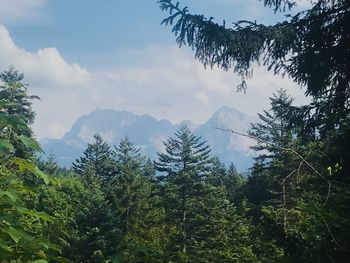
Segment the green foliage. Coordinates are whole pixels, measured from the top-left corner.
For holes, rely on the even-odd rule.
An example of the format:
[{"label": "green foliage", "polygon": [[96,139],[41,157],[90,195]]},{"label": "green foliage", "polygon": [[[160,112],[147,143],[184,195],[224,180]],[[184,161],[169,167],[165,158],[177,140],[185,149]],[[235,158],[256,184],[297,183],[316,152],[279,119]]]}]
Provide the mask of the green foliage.
[{"label": "green foliage", "polygon": [[39,208],[46,211],[50,215],[56,218],[62,224],[52,225],[48,230],[49,237],[62,247],[62,252],[65,257],[74,262],[102,262],[111,258],[117,253],[116,251],[119,233],[119,221],[110,204],[100,185],[93,183],[86,185],[79,178],[66,176],[59,180],[59,186],[55,187],[44,187],[41,191]]},{"label": "green foliage", "polygon": [[307,142],[303,136],[299,137],[299,131],[291,129],[289,111],[292,100],[281,91],[271,99],[271,110],[259,115],[260,122],[253,124],[249,134],[257,140],[257,144],[254,148],[259,154],[256,159],[256,163],[252,169],[252,176],[243,188],[245,195],[253,206],[249,213],[254,223],[258,225],[264,239],[270,239],[283,249],[283,259],[287,262],[292,262],[296,260],[302,262],[327,262],[331,261],[342,262],[348,257],[349,250],[345,249],[349,241],[348,224],[349,224],[348,215],[343,209],[345,200],[349,197],[346,193],[347,184],[340,185],[335,179],[332,186],[331,180],[336,173],[340,173],[341,169],[339,164],[333,169],[328,169],[327,177],[326,166],[323,161],[325,153],[320,152],[324,145],[323,141],[313,142]]},{"label": "green foliage", "polygon": [[[293,145],[287,143],[288,147],[295,148],[305,157],[312,160],[311,164],[317,172],[308,165],[307,171],[298,172],[304,180],[298,183],[297,189],[313,186],[319,194],[326,195],[328,191],[324,184],[332,185],[331,190],[336,191],[337,199],[343,200],[348,198],[350,171],[350,156],[349,152],[350,138],[349,120],[350,116],[350,54],[348,50],[350,43],[349,25],[350,17],[350,2],[346,0],[319,0],[310,2],[310,8],[292,15],[287,15],[284,20],[272,25],[266,25],[253,21],[237,21],[229,28],[225,22],[218,24],[212,18],[208,19],[201,15],[191,15],[187,8],[181,8],[179,3],[174,4],[172,0],[159,0],[160,8],[171,14],[161,23],[171,25],[179,46],[187,45],[194,50],[196,58],[206,66],[216,66],[225,70],[231,69],[242,77],[242,83],[238,88],[247,90],[246,79],[251,77],[254,64],[261,64],[275,74],[288,75],[296,83],[305,88],[305,94],[311,98],[311,104],[298,107],[292,106],[283,108],[289,111],[282,122],[290,127],[285,129],[287,137],[292,133],[294,138],[287,138]],[[256,163],[253,171],[262,175],[258,178],[254,175],[248,184],[250,189],[247,193],[251,199],[255,194],[254,201],[276,199],[281,191],[281,173],[285,177],[298,166],[295,154],[277,149],[268,144],[262,147],[269,150],[269,156],[259,155],[261,163]],[[278,123],[274,123],[273,117],[281,118],[271,111],[259,116],[269,127],[270,131],[256,124],[258,134],[253,134],[270,143],[270,138],[265,137],[264,133],[271,134],[275,128],[280,131]],[[264,5],[276,11],[286,12],[293,8],[293,2],[280,0],[264,0]],[[342,202],[333,209],[344,218],[348,217]],[[336,165],[340,168],[328,178],[326,169]],[[347,240],[337,248],[340,256],[344,251],[340,248],[348,246]],[[285,145],[282,137],[275,136],[276,142]],[[335,262],[334,256],[328,255],[323,257]],[[287,187],[295,187],[295,182],[289,181]],[[253,194],[253,189],[258,189],[259,193]],[[260,143],[255,149],[259,151]],[[269,167],[268,171],[261,170]],[[333,227],[337,224],[334,220]],[[273,166],[276,171],[272,171]]]},{"label": "green foliage", "polygon": [[[70,171],[59,168],[52,153],[47,162],[38,162],[34,154],[41,151],[40,146],[32,135],[31,126],[35,115],[31,108],[31,101],[37,96],[27,96],[27,85],[22,83],[23,77],[13,67],[0,74],[0,200],[0,262],[254,262],[347,262],[350,256],[350,213],[348,207],[350,196],[349,52],[349,36],[348,31],[350,3],[344,0],[321,0],[314,2],[309,10],[287,17],[285,21],[269,26],[247,21],[239,21],[229,28],[203,16],[193,15],[170,0],[160,0],[161,9],[170,11],[170,17],[162,22],[171,25],[180,45],[187,44],[195,50],[197,58],[207,66],[218,66],[226,70],[232,68],[244,78],[241,88],[246,89],[245,78],[250,76],[253,63],[260,62],[275,73],[288,74],[298,83],[306,86],[306,93],[312,97],[312,104],[298,107],[293,105],[293,99],[280,89],[271,99],[271,109],[259,114],[259,122],[252,124],[248,135],[258,141],[252,149],[257,153],[249,178],[242,178],[232,163],[228,170],[220,160],[210,156],[210,147],[186,127],[182,127],[164,143],[165,151],[158,154],[158,160],[153,163],[142,156],[139,150],[126,136],[114,150],[97,134]],[[263,0],[264,4],[277,12],[284,12],[294,7],[290,0]]]},{"label": "green foliage", "polygon": [[233,163],[231,163],[224,179],[224,185],[229,198],[230,202],[235,203],[239,200],[241,189],[245,183],[245,181],[243,177],[239,174],[235,167]]},{"label": "green foliage", "polygon": [[[177,37],[177,42],[180,46],[187,45],[194,49],[196,58],[206,66],[217,66],[225,70],[232,69],[243,77],[250,77],[253,64],[262,62],[268,69],[276,73],[287,74],[298,84],[307,85],[306,93],[311,95],[315,98],[314,103],[318,104],[319,99],[325,101],[329,109],[336,110],[336,121],[350,113],[343,107],[349,104],[349,73],[348,68],[350,56],[346,51],[350,40],[347,28],[350,14],[350,5],[348,0],[322,0],[314,1],[311,8],[291,16],[287,16],[285,20],[272,25],[259,24],[255,21],[240,21],[233,23],[232,28],[227,27],[225,22],[221,24],[214,23],[212,16],[209,20],[202,15],[194,15],[190,14],[187,7],[181,9],[179,3],[174,4],[172,0],[159,0],[160,8],[169,12],[170,16],[161,23],[173,26],[172,30]],[[292,8],[292,1],[277,1],[265,0],[264,4],[277,10],[286,11]],[[328,116],[328,109],[316,106],[318,110]],[[242,87],[246,87],[244,82]]]},{"label": "green foliage", "polygon": [[134,262],[141,261],[147,254],[145,251],[152,253],[158,251],[160,254],[162,245],[159,238],[162,237],[162,227],[159,223],[162,216],[162,209],[158,208],[159,199],[154,190],[155,185],[154,172],[151,168],[149,162],[145,162],[145,158],[140,155],[140,149],[136,148],[129,138],[125,137],[115,149],[115,159],[117,171],[116,175],[111,186],[111,194],[114,206],[117,210],[120,217],[120,229],[122,236],[118,248],[124,262]]},{"label": "green foliage", "polygon": [[[19,73],[12,65],[7,71],[0,73],[0,79],[3,83],[0,87],[0,97],[2,101],[3,112],[4,112],[9,116],[15,115],[16,116],[21,116],[22,120],[28,125],[32,124],[34,120],[35,114],[31,108],[32,103],[31,102],[32,99],[38,99],[38,96],[29,96],[27,93],[27,85],[22,83],[24,75]],[[29,128],[26,129],[29,131]]]},{"label": "green foliage", "polygon": [[166,173],[162,180],[162,197],[165,210],[165,220],[169,235],[169,239],[166,249],[165,260],[172,262],[211,262],[215,261],[226,262],[253,262],[257,261],[254,254],[249,245],[249,228],[241,217],[237,214],[235,209],[227,198],[226,192],[222,181],[225,176],[225,170],[217,159],[214,166],[213,161],[209,156],[210,150],[206,143],[196,136],[185,126],[175,133],[176,138],[169,138],[165,144],[165,153],[159,153],[159,159],[155,164],[158,171]]},{"label": "green foliage", "polygon": [[17,71],[14,67],[10,67],[8,71],[5,71],[0,74],[0,81],[3,81],[0,85],[0,105],[1,109],[0,116],[0,129],[2,130],[1,139],[8,139],[13,146],[13,148],[11,148],[2,141],[0,145],[0,150],[2,151],[6,148],[11,151],[12,149],[12,154],[21,158],[28,158],[36,151],[41,151],[39,144],[32,138],[32,132],[29,125],[33,123],[35,115],[31,108],[32,103],[32,99],[38,99],[38,96],[29,96],[27,93],[27,85],[21,82],[24,76]]},{"label": "green foliage", "polygon": [[94,137],[94,142],[88,145],[82,156],[73,163],[73,168],[74,172],[84,177],[87,182],[91,182],[97,180],[101,182],[107,181],[113,179],[115,168],[112,161],[112,152],[110,148],[106,142],[104,142],[101,136],[96,134]]},{"label": "green foliage", "polygon": [[[51,184],[56,182],[52,178],[40,171],[33,161],[33,153],[40,151],[40,146],[31,135],[31,130],[28,126],[33,120],[34,114],[31,109],[30,97],[26,93],[26,89],[24,85],[19,82],[23,79],[23,75],[18,73],[14,68],[10,68],[10,70],[0,74],[0,79],[4,82],[4,86],[1,86],[0,97],[0,127],[1,131],[0,136],[0,224],[0,260],[3,262],[9,262],[15,260],[18,262],[26,262],[30,261],[45,262],[50,259],[54,260],[51,255],[56,252],[60,252],[60,248],[48,240],[44,231],[50,224],[54,222],[54,218],[40,211],[35,210],[31,205],[38,195],[34,187],[26,184],[25,176],[35,176],[46,184]],[[60,261],[60,257],[55,260]]]},{"label": "green foliage", "polygon": [[48,157],[47,161],[38,161],[38,165],[41,170],[53,176],[57,176],[62,170],[58,165],[56,161],[56,157],[54,153],[52,152],[50,152],[48,156]]},{"label": "green foliage", "polygon": [[28,189],[23,183],[17,175],[18,171],[14,170],[7,170],[5,166],[1,165],[0,182],[0,208],[0,220],[1,224],[0,231],[0,261],[23,259],[21,260],[32,260],[40,258],[48,259],[53,251],[60,251],[59,247],[49,242],[42,231],[46,226],[54,221],[54,219],[46,214],[26,207],[26,203],[24,201],[26,196],[34,194],[31,189]]},{"label": "green foliage", "polygon": [[210,150],[208,146],[205,141],[202,141],[200,137],[196,137],[186,126],[182,126],[175,134],[175,138],[169,138],[164,144],[166,153],[159,153],[159,161],[155,162],[156,169],[161,172],[166,172],[170,175],[178,173],[184,171],[191,171],[200,174],[207,174],[209,173],[208,169],[211,165],[210,157],[209,156]]}]

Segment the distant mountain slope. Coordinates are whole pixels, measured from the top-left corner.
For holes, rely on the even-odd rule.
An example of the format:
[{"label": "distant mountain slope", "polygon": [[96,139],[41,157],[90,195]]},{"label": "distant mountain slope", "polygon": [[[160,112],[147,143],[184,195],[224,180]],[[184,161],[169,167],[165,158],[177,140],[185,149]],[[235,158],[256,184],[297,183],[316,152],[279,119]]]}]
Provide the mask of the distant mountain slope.
[{"label": "distant mountain slope", "polygon": [[250,122],[255,122],[256,118],[244,114],[233,108],[223,107],[213,114],[213,115],[208,121],[195,130],[195,133],[205,138],[212,149],[213,154],[219,157],[221,161],[228,165],[232,162],[241,171],[250,167],[252,163],[253,152],[248,148],[255,142],[248,138],[216,129],[217,128],[228,129],[232,129],[239,132],[245,133],[250,126]]},{"label": "distant mountain slope", "polygon": [[66,133],[62,139],[50,139],[46,138],[41,141],[44,151],[47,153],[53,152],[57,157],[59,165],[69,167],[74,160],[79,157],[86,146],[91,141],[94,134],[98,132],[110,145],[118,145],[121,139],[126,135],[139,147],[140,147],[145,155],[153,159],[157,157],[157,153],[163,149],[163,141],[174,134],[177,129],[182,125],[186,125],[194,131],[194,133],[206,139],[211,146],[213,155],[216,155],[227,164],[233,162],[239,170],[244,170],[248,168],[252,162],[249,146],[252,142],[246,138],[214,129],[215,127],[226,128],[231,128],[243,132],[247,130],[250,122],[255,121],[255,118],[246,115],[232,108],[222,107],[203,125],[196,125],[189,121],[184,121],[179,124],[174,125],[169,120],[158,120],[148,115],[136,115],[126,111],[104,110],[97,110],[87,115],[81,117],[75,122],[70,131]]}]

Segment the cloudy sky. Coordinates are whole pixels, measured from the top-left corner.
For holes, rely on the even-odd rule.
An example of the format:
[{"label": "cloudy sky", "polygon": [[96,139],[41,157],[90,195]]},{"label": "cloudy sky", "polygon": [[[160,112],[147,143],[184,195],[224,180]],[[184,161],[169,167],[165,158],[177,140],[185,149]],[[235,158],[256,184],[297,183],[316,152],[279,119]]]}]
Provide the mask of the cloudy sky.
[{"label": "cloudy sky", "polygon": [[[191,50],[177,47],[170,29],[159,24],[166,14],[161,12],[155,0],[73,0],[0,0],[0,70],[2,71],[13,65],[25,74],[25,82],[30,85],[30,93],[39,95],[42,100],[35,102],[34,106],[37,116],[33,129],[39,139],[45,137],[60,138],[80,116],[97,109],[127,110],[137,114],[149,114],[159,119],[168,119],[175,123],[185,118],[201,124],[219,108],[224,105],[232,107],[251,115],[268,107],[268,97],[277,89],[283,87],[301,103],[305,101],[302,90],[287,79],[275,76],[261,68],[255,68],[253,79],[249,81],[247,94],[234,92],[240,79],[232,73],[218,70],[205,70],[201,64],[194,60]],[[193,13],[201,13],[214,17],[219,21],[236,21],[242,19],[251,19],[263,23],[273,23],[282,16],[275,16],[272,11],[262,7],[262,3],[256,0],[182,0],[183,5],[187,5]],[[301,0],[300,7],[304,6],[307,0]]]}]

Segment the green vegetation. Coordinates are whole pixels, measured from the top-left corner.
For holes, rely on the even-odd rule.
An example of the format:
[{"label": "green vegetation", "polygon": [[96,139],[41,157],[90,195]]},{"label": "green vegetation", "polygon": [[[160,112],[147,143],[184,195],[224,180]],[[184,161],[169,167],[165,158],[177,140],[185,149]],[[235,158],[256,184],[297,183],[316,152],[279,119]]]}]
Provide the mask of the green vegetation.
[{"label": "green vegetation", "polygon": [[[324,155],[318,150],[326,144],[320,139],[307,141],[293,126],[293,99],[283,90],[278,90],[271,99],[271,109],[259,115],[260,121],[252,125],[247,136],[256,139],[257,143],[253,148],[257,153],[249,178],[243,178],[231,163],[228,169],[218,159],[210,157],[210,146],[201,138],[196,136],[186,127],[182,127],[164,143],[165,149],[154,162],[142,156],[139,149],[126,137],[112,149],[98,134],[70,170],[62,169],[56,164],[54,154],[50,153],[47,161],[39,161],[35,155],[40,149],[28,125],[32,120],[27,117],[33,115],[29,97],[19,79],[3,83],[1,96],[1,163],[0,206],[1,210],[0,255],[2,262],[113,262],[292,262],[328,262],[332,260],[345,262],[349,252],[349,215],[346,209],[348,183],[339,175],[344,173],[341,160],[333,166],[324,163]],[[2,75],[19,74],[12,67]]]},{"label": "green vegetation", "polygon": [[326,0],[310,1],[310,9],[290,15],[296,2],[287,0],[282,1],[266,0],[262,3],[276,12],[286,13],[284,20],[273,25],[259,24],[255,21],[237,21],[229,28],[224,21],[221,25],[216,23],[213,18],[208,19],[203,15],[195,15],[190,13],[188,8],[169,0],[159,0],[160,8],[169,12],[169,16],[163,20],[163,24],[171,26],[179,46],[187,45],[194,50],[196,58],[206,66],[216,66],[224,70],[232,70],[242,77],[242,82],[237,88],[245,91],[248,85],[247,81],[252,75],[253,65],[257,63],[264,66],[275,74],[288,75],[305,90],[305,94],[311,98],[311,104],[297,107],[293,105],[293,100],[282,90],[277,92],[271,99],[271,108],[259,115],[260,121],[252,126],[248,134],[240,134],[257,140],[257,144],[253,148],[257,153],[256,161],[251,170],[251,175],[233,198],[243,200],[242,210],[255,227],[254,234],[269,244],[274,244],[273,251],[281,253],[279,262],[346,262],[350,256],[349,213],[348,207],[350,184],[350,151],[350,55],[349,51],[350,41],[349,26],[350,16],[350,2],[346,0]]},{"label": "green vegetation", "polygon": [[[313,4],[312,8],[269,27],[248,21],[238,22],[231,28],[217,24],[203,16],[193,15],[170,0],[160,0],[162,10],[170,10],[170,17],[163,22],[172,25],[180,45],[187,44],[195,50],[197,58],[206,65],[216,65],[226,70],[232,68],[244,78],[241,87],[246,88],[245,78],[249,75],[252,63],[262,60],[263,64],[276,73],[288,74],[298,83],[306,86],[306,94],[312,97],[311,104],[297,107],[285,90],[278,90],[271,98],[271,108],[259,114],[259,122],[253,124],[245,136],[255,139],[256,159],[248,177],[241,176],[232,164],[228,169],[217,158],[210,156],[210,146],[186,127],[182,127],[164,143],[165,149],[154,161],[145,158],[129,138],[125,137],[118,146],[111,147],[98,134],[70,170],[59,168],[52,153],[47,161],[40,161],[37,157],[41,150],[30,127],[35,117],[30,101],[39,97],[27,95],[27,85],[23,84],[23,76],[12,67],[0,75],[0,262],[248,262],[347,262],[350,257],[350,212],[348,208],[350,199],[350,106],[350,69],[349,56],[350,36],[348,26],[350,19],[350,2],[343,0],[332,1],[320,0]],[[293,6],[290,1],[267,1],[263,4],[273,8],[275,12],[287,10]]]}]

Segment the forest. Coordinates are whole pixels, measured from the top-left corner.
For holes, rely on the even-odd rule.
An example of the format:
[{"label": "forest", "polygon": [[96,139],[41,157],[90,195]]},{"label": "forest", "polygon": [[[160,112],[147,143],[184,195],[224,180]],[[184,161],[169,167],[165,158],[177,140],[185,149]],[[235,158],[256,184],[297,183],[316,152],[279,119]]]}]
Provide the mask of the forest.
[{"label": "forest", "polygon": [[[320,0],[313,3],[310,9],[292,16],[287,16],[285,21],[268,26],[248,21],[240,21],[228,27],[202,15],[191,14],[188,9],[170,0],[159,0],[160,9],[170,14],[162,23],[170,26],[180,47],[189,46],[195,54],[195,58],[206,66],[230,70],[242,77],[242,82],[237,88],[242,91],[248,90],[254,62],[260,64],[273,73],[287,75],[303,88],[311,101],[308,105],[296,106],[286,90],[280,89],[270,96],[270,107],[258,114],[259,120],[245,133],[239,135],[254,139],[256,143],[252,148],[256,154],[248,175],[239,174],[233,162],[228,168],[216,157],[211,155],[210,147],[203,138],[197,136],[184,125],[172,136],[163,142],[164,149],[154,161],[146,158],[127,136],[117,145],[109,145],[98,133],[70,169],[57,166],[54,153],[50,153],[48,159],[40,159],[42,151],[31,127],[36,116],[31,104],[40,97],[30,94],[23,74],[12,66],[0,73],[0,262],[245,262],[250,263],[291,262],[349,262],[350,253],[350,117],[350,2],[346,0]],[[289,0],[263,0],[265,6],[277,12],[285,12],[294,6]],[[218,129],[218,132],[233,133],[238,131]]]}]

